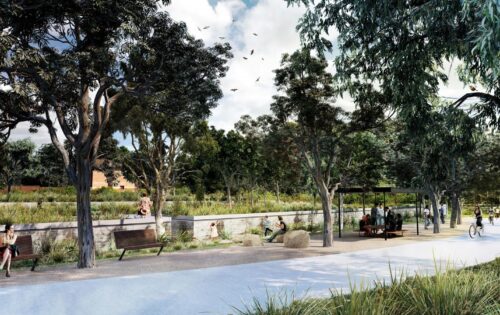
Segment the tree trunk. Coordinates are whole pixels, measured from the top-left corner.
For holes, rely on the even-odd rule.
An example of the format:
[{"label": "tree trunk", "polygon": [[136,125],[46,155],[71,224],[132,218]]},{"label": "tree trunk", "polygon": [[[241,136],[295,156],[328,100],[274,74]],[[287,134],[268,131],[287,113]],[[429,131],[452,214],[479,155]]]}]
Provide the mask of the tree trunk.
[{"label": "tree trunk", "polygon": [[340,207],[339,211],[340,217],[340,228],[343,232],[344,228],[344,195],[345,194],[341,193],[337,195],[340,201]]},{"label": "tree trunk", "polygon": [[156,184],[155,194],[154,199],[153,207],[155,214],[155,222],[157,238],[159,238],[163,235],[165,234],[165,228],[163,224],[162,211],[165,199],[165,190],[162,184],[158,181]]},{"label": "tree trunk", "polygon": [[456,228],[458,216],[459,206],[458,194],[456,192],[452,192],[451,199],[451,209],[450,228]]},{"label": "tree trunk", "polygon": [[79,257],[78,268],[91,268],[95,267],[95,249],[91,211],[90,193],[91,185],[91,163],[90,159],[86,159],[81,157],[77,159],[77,174],[78,174],[76,186],[77,192],[77,209],[78,231]]},{"label": "tree trunk", "polygon": [[232,205],[231,192],[229,185],[225,185],[227,186],[227,195],[229,204],[229,208],[232,209]]},{"label": "tree trunk", "polygon": [[432,204],[433,212],[433,224],[434,222],[433,229],[433,233],[439,233],[440,231],[440,217],[438,205],[438,200],[440,199],[440,195],[439,192],[436,192],[435,189],[431,188],[429,190],[429,196]]},{"label": "tree trunk", "polygon": [[254,206],[254,191],[253,186],[250,191],[250,195],[251,205],[252,209]]},{"label": "tree trunk", "polygon": [[461,225],[462,223],[462,211],[460,199],[460,196],[457,196],[457,206],[458,204],[457,211],[457,225]]},{"label": "tree trunk", "polygon": [[277,203],[280,204],[280,188],[279,183],[280,182],[276,181],[276,193]]},{"label": "tree trunk", "polygon": [[332,247],[333,245],[333,232],[332,227],[331,204],[331,200],[330,200],[328,191],[327,191],[320,193],[321,201],[322,201],[323,219],[324,224],[323,227],[323,247]]}]

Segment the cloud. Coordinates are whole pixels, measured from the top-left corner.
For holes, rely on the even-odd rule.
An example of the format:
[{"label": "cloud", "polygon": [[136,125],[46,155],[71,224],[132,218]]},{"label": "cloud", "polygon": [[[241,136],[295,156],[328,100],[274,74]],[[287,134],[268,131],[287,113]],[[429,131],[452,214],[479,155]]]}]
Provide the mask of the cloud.
[{"label": "cloud", "polygon": [[[272,97],[276,92],[273,70],[278,68],[283,53],[291,53],[300,47],[300,41],[299,36],[295,29],[298,21],[304,12],[304,8],[287,8],[285,1],[263,0],[248,8],[243,1],[236,0],[218,1],[216,5],[211,7],[208,0],[173,1],[166,9],[174,19],[185,21],[191,33],[196,37],[204,40],[209,46],[222,37],[232,45],[234,58],[228,62],[229,69],[226,76],[220,81],[224,96],[210,118],[209,123],[219,128],[228,130],[232,128],[242,115],[250,115],[254,117],[269,113]],[[196,27],[210,26],[209,29],[199,31]]]}]

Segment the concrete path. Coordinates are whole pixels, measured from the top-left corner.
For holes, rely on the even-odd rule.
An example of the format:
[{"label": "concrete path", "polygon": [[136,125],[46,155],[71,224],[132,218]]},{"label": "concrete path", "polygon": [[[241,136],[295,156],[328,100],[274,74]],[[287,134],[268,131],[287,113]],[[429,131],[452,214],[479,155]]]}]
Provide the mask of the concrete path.
[{"label": "concrete path", "polygon": [[[349,282],[371,284],[375,279],[388,280],[390,276],[389,266],[399,272],[403,271],[407,274],[420,273],[432,274],[435,270],[435,265],[442,266],[449,264],[460,267],[488,261],[500,256],[500,226],[498,221],[496,226],[487,226],[487,233],[483,238],[471,240],[466,234],[459,236],[422,242],[413,242],[387,247],[333,254],[321,253],[317,256],[241,264],[153,273],[144,272],[123,276],[107,275],[109,277],[80,280],[77,271],[74,281],[48,282],[29,285],[8,285],[0,288],[0,300],[2,304],[2,314],[187,314],[230,314],[235,313],[233,306],[240,308],[251,302],[254,297],[260,300],[266,299],[267,294],[281,294],[294,292],[295,296],[301,297],[305,294],[317,296],[328,295],[331,289],[349,289]],[[206,251],[205,256],[210,262],[209,254],[218,255],[216,251]],[[149,263],[148,258],[141,263]],[[202,254],[198,259],[204,259]]]}]

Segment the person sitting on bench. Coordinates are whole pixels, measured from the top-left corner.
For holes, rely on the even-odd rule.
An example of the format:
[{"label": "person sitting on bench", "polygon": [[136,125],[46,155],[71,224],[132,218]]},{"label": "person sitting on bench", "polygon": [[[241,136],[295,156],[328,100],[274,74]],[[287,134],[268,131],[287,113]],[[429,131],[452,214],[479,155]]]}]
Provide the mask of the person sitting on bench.
[{"label": "person sitting on bench", "polygon": [[2,270],[5,264],[7,264],[6,273],[6,277],[10,277],[10,269],[11,261],[12,257],[18,255],[18,251],[17,247],[15,243],[17,239],[17,235],[14,233],[14,229],[13,224],[7,223],[5,227],[5,235],[2,242],[5,247],[2,257],[2,261],[0,265],[0,270]]},{"label": "person sitting on bench", "polygon": [[370,214],[367,214],[363,216],[359,223],[359,225],[360,231],[364,231],[365,236],[369,236],[371,233],[371,219]]}]

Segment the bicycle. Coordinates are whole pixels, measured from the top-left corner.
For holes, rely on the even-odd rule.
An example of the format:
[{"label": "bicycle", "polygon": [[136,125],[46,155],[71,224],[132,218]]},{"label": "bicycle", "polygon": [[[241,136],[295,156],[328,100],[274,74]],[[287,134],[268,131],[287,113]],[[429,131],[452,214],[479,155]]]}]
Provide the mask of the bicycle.
[{"label": "bicycle", "polygon": [[475,221],[473,222],[472,222],[469,228],[469,234],[470,238],[474,239],[476,237],[476,233],[480,238],[483,234],[484,236],[484,224],[479,227],[477,225]]}]

